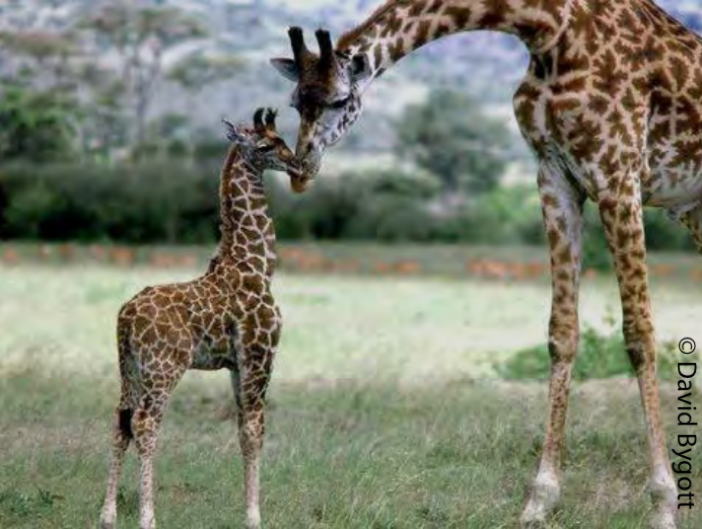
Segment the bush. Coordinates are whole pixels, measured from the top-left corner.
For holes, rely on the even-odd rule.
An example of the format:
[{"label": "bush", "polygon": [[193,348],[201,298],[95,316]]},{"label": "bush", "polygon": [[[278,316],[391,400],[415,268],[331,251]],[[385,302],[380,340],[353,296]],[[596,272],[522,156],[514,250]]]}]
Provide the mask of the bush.
[{"label": "bush", "polygon": [[436,219],[434,238],[444,242],[467,242],[492,245],[523,244],[543,244],[543,224],[537,192],[530,186],[517,186],[515,187],[503,188],[482,195],[469,197],[464,203],[442,215],[440,219]]},{"label": "bush", "polygon": [[182,242],[187,243],[211,242],[217,237],[218,207],[218,171],[203,168],[191,169],[175,163],[150,163],[109,167],[94,165],[65,165],[37,166],[20,163],[3,167],[0,173],[0,185],[5,202],[0,229],[0,238],[37,239],[50,241],[73,240],[81,241],[110,240],[128,243]]},{"label": "bush", "polygon": [[0,160],[16,160],[30,156],[34,161],[41,162],[70,159],[75,154],[73,146],[75,132],[70,125],[70,116],[76,110],[53,91],[37,92],[24,87],[6,84],[1,87],[2,95],[0,99]]},{"label": "bush", "polygon": [[373,239],[385,242],[400,242],[405,241],[424,242],[437,239],[433,237],[434,231],[435,219],[427,210],[424,204],[406,197],[383,194],[367,197],[362,209],[348,224],[345,234],[348,239]]},{"label": "bush", "polygon": [[[622,337],[616,332],[602,334],[593,328],[589,327],[582,332],[579,350],[574,366],[572,376],[574,380],[600,379],[635,376],[631,367]],[[505,379],[520,380],[546,380],[550,377],[551,363],[550,354],[546,345],[521,350],[506,362],[495,366],[497,373]],[[659,375],[664,379],[673,379],[676,375],[677,365],[673,356],[665,353],[669,346],[660,347],[661,352],[658,356],[658,365]]]},{"label": "bush", "polygon": [[645,214],[646,240],[648,248],[652,250],[681,251],[695,251],[694,244],[688,230],[682,227],[680,223],[670,220],[664,210],[656,209],[646,209]]},{"label": "bush", "polygon": [[510,132],[501,121],[483,114],[476,101],[462,93],[444,89],[432,91],[426,102],[408,107],[396,125],[397,137],[396,151],[401,159],[411,158],[418,166],[435,175],[449,193],[464,190],[473,193],[480,193],[496,189],[507,165],[504,151],[510,140]]},{"label": "bush", "polygon": [[[96,163],[39,165],[17,162],[0,167],[0,238],[57,241],[112,241],[124,243],[168,243],[213,244],[218,238],[219,210],[218,190],[223,149],[220,145],[220,158],[208,157],[199,161],[169,158],[109,166]],[[435,177],[395,171],[387,171],[375,174],[344,174],[334,178],[319,178],[304,196],[291,193],[287,176],[266,174],[266,186],[278,236],[282,240],[374,240],[392,242],[433,242],[501,245],[512,244],[543,244],[544,234],[538,196],[533,186],[519,186],[500,189],[477,196],[446,195]],[[596,208],[589,204],[586,213],[584,241],[584,267],[589,268],[611,268],[611,260]],[[649,247],[656,249],[692,248],[687,232],[659,214],[647,216]]]},{"label": "bush", "polygon": [[433,229],[433,218],[426,209],[426,200],[437,192],[439,186],[431,179],[406,174],[385,172],[375,175],[362,177],[346,174],[333,179],[318,179],[307,193],[301,196],[292,196],[285,185],[269,185],[271,210],[275,218],[277,233],[280,238],[337,240],[344,239],[396,241],[421,241],[430,239]]}]

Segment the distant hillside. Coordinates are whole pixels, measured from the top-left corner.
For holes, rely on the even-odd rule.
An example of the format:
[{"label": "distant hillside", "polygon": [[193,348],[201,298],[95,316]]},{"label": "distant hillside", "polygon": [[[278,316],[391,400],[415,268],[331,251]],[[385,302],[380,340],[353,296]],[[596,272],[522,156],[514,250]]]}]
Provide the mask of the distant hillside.
[{"label": "distant hillside", "polygon": [[[146,0],[141,3],[177,6],[203,19],[211,28],[216,39],[199,43],[200,47],[217,49],[245,57],[250,65],[247,71],[234,80],[208,87],[202,94],[200,108],[190,111],[202,127],[212,128],[223,114],[240,119],[259,103],[286,107],[291,85],[268,66],[268,59],[273,56],[290,54],[285,30],[292,24],[302,25],[311,33],[317,27],[328,27],[336,36],[360,22],[383,1],[376,0]],[[483,32],[455,36],[433,44],[410,57],[372,88],[367,99],[368,112],[374,113],[374,120],[363,119],[343,144],[346,149],[357,147],[366,150],[387,151],[392,142],[391,121],[406,104],[421,100],[432,86],[452,86],[469,92],[484,102],[489,109],[513,123],[510,110],[511,96],[525,70],[528,58],[525,49],[516,39],[500,34]],[[0,5],[0,26],[61,27],[70,23],[80,13],[110,0],[7,0]],[[702,0],[661,0],[660,4],[689,27],[702,31]],[[177,87],[165,85],[155,106],[154,112],[186,112],[186,99]],[[284,112],[281,119],[284,129],[293,132],[296,121],[295,112]]]}]

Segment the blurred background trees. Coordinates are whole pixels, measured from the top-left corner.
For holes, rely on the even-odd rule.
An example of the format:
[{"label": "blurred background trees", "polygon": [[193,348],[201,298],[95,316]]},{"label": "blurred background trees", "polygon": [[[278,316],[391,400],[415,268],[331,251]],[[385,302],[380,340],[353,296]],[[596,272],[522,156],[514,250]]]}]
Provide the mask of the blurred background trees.
[{"label": "blurred background trees", "polygon": [[[163,92],[165,82],[169,82],[197,97],[203,87],[234,77],[243,69],[245,62],[234,55],[212,52],[202,43],[211,36],[210,31],[202,20],[180,9],[118,2],[83,11],[71,24],[58,28],[45,29],[5,28],[0,33],[3,52],[0,70],[0,89],[4,98],[11,98],[13,106],[27,104],[34,114],[47,114],[62,122],[61,141],[69,140],[77,157],[98,153],[106,157],[113,157],[121,152],[138,153],[147,142],[166,141],[168,137],[147,138],[149,125],[164,118],[153,114],[153,105]],[[178,116],[186,127],[190,113],[197,110],[196,106],[184,106]],[[24,127],[3,131],[7,135],[30,135],[34,132]],[[6,138],[5,143],[31,145],[33,141]],[[36,132],[49,137],[47,129],[37,128]],[[8,158],[15,158],[17,153],[8,153]],[[167,128],[158,132],[174,132]],[[27,112],[22,113],[25,124]],[[57,110],[63,114],[59,119]]]},{"label": "blurred background trees", "polygon": [[132,145],[141,146],[146,138],[146,125],[153,100],[166,74],[164,61],[168,51],[185,43],[204,38],[208,35],[208,30],[200,21],[174,8],[140,7],[132,3],[125,4],[109,5],[88,14],[76,24],[76,30],[93,45],[91,49],[105,50],[113,56],[112,66],[103,73],[109,77],[106,83],[95,84],[94,88],[106,89],[129,108],[130,138]]},{"label": "blurred background trees", "polygon": [[497,188],[507,167],[506,146],[515,140],[503,122],[487,117],[481,108],[480,103],[465,94],[443,88],[432,92],[425,103],[410,106],[399,121],[397,127],[398,141],[396,151],[399,158],[409,157],[419,166],[437,177],[450,193],[464,192],[478,194]]},{"label": "blurred background trees", "polygon": [[[267,58],[288,49],[284,29],[292,21],[311,24],[263,1],[244,5],[212,1],[205,10],[177,0],[133,2],[91,2],[59,0],[51,4],[30,0],[26,3],[0,6],[0,227],[0,239],[115,241],[127,243],[213,243],[217,237],[217,185],[219,168],[227,147],[220,129],[221,115],[248,120],[254,106],[286,103],[290,87],[267,64]],[[285,177],[269,178],[271,199],[281,239],[367,240],[542,245],[543,234],[532,160],[502,107],[495,106],[490,94],[468,89],[469,79],[462,78],[435,85],[417,83],[419,67],[429,77],[437,56],[419,57],[381,81],[374,96],[384,101],[326,158],[324,172],[306,196],[291,196]],[[651,248],[677,250],[693,247],[684,231],[658,213],[648,214],[648,241]],[[590,262],[609,265],[597,216],[588,211],[587,257]],[[297,116],[283,111],[280,125],[291,136],[296,132]]]},{"label": "blurred background trees", "polygon": [[66,160],[72,157],[75,146],[73,145],[74,131],[72,127],[71,104],[59,95],[49,92],[37,92],[20,85],[5,85],[0,103],[0,159],[7,161],[12,160],[33,159],[36,163]]}]

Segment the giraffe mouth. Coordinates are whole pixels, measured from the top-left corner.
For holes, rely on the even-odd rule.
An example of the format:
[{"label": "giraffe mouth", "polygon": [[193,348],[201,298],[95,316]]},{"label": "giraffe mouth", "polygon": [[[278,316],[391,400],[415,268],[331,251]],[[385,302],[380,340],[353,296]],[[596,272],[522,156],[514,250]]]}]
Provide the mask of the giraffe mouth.
[{"label": "giraffe mouth", "polygon": [[287,168],[287,173],[290,178],[292,190],[296,193],[301,193],[305,192],[308,188],[311,180],[299,166],[290,164]]},{"label": "giraffe mouth", "polygon": [[291,184],[292,189],[296,193],[301,193],[305,192],[309,187],[312,180],[306,177],[301,173],[295,174],[297,175],[290,174]]}]

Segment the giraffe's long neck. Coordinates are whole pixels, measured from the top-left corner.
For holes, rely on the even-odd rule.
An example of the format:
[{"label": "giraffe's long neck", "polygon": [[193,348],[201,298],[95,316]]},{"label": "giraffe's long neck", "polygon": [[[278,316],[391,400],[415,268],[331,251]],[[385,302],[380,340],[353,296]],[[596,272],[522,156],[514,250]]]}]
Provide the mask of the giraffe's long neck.
[{"label": "giraffe's long neck", "polygon": [[372,70],[372,80],[408,54],[428,43],[449,35],[470,30],[495,30],[515,35],[522,40],[532,53],[542,52],[555,45],[564,31],[573,3],[580,0],[390,0],[360,25],[342,36],[337,43],[337,50],[352,56],[358,53],[366,53]]},{"label": "giraffe's long neck", "polygon": [[275,232],[273,223],[268,213],[268,205],[261,173],[248,165],[240,155],[237,147],[232,147],[222,173],[220,187],[220,224],[221,238],[218,250],[218,259],[251,268],[269,277],[272,275],[275,264]]}]

